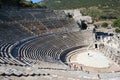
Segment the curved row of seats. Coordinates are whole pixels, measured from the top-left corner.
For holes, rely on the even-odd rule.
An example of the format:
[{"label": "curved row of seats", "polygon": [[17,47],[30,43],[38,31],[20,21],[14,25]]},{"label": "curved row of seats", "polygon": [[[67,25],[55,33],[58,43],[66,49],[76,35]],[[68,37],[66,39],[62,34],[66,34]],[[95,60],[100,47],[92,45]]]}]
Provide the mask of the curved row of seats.
[{"label": "curved row of seats", "polygon": [[[18,48],[17,52],[19,57],[21,61],[22,62],[28,64],[36,63],[36,62],[40,63],[38,62],[42,62],[46,63],[44,62],[51,63],[59,64],[63,65],[63,64],[60,59],[61,53],[66,50],[70,48],[76,47],[82,45],[84,45],[83,39],[81,33],[82,32],[70,32],[68,33],[54,33],[49,35],[39,36],[33,39],[27,41],[21,44],[20,45]],[[14,53],[11,54],[14,56]],[[13,51],[15,49],[14,47]]]},{"label": "curved row of seats", "polygon": [[42,22],[36,21],[20,21],[19,23],[25,28],[26,28],[31,31],[31,32],[35,34],[40,34],[48,32],[47,31],[46,26],[41,23]]},{"label": "curved row of seats", "polygon": [[[78,31],[79,29],[79,28],[73,19],[66,18],[66,16],[64,12],[65,11],[57,11],[45,9],[21,9],[5,10],[1,10],[0,8],[0,27],[1,25],[0,29],[0,33],[1,35],[0,39],[6,42],[7,43],[11,43],[11,42],[13,43],[17,41],[19,41],[25,38],[35,35],[40,35],[46,33],[59,32],[74,31]],[[60,17],[61,16],[63,17]]]},{"label": "curved row of seats", "polygon": [[23,66],[25,65],[21,62],[17,60],[11,55],[10,50],[10,49],[13,45],[14,44],[3,43],[5,42],[0,42],[0,63],[2,64],[6,64],[19,66]]},{"label": "curved row of seats", "polygon": [[14,42],[19,41],[25,38],[32,36],[32,34],[23,29],[19,24],[15,23],[0,23],[0,40],[5,43],[16,43]]}]

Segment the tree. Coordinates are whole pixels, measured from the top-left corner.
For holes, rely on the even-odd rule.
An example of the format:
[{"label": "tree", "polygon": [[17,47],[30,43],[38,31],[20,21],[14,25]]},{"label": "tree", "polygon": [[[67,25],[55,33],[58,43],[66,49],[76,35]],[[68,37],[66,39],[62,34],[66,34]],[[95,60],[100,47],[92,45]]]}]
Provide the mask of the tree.
[{"label": "tree", "polygon": [[0,4],[3,2],[0,0]]},{"label": "tree", "polygon": [[120,33],[120,29],[116,28],[115,31],[116,33]]},{"label": "tree", "polygon": [[1,0],[0,1],[0,7],[1,9],[2,1]]},{"label": "tree", "polygon": [[8,6],[19,7],[28,7],[41,8],[46,8],[46,6],[47,5],[34,3],[30,0],[31,1],[21,0],[0,0],[0,6],[3,5],[1,6],[6,6],[10,7]]},{"label": "tree", "polygon": [[19,6],[20,4],[20,2],[26,1],[24,0],[0,0],[0,2],[2,5],[11,6]]},{"label": "tree", "polygon": [[113,26],[119,28],[120,28],[120,18],[118,19],[113,22]]},{"label": "tree", "polygon": [[103,24],[102,22],[102,27],[106,28],[107,26],[108,28],[108,23],[104,22]]},{"label": "tree", "polygon": [[16,3],[21,0],[1,0],[2,5],[15,6],[19,5]]}]

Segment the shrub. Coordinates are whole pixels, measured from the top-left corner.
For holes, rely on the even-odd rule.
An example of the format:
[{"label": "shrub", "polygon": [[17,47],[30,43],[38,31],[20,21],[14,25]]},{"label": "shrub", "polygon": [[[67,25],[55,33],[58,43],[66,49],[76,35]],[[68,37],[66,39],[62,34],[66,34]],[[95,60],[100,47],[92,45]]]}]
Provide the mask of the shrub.
[{"label": "shrub", "polygon": [[102,22],[102,27],[106,28],[107,26],[108,28],[108,23],[104,22],[103,24]]},{"label": "shrub", "polygon": [[116,28],[115,31],[116,33],[120,33],[120,29]]},{"label": "shrub", "polygon": [[120,28],[120,18],[118,19],[113,22],[113,26],[119,28]]}]

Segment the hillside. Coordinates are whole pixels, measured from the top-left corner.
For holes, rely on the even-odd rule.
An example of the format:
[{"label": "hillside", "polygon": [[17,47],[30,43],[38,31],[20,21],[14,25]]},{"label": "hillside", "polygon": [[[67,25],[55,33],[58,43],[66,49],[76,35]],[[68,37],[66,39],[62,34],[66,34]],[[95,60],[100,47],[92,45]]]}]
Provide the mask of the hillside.
[{"label": "hillside", "polygon": [[89,7],[94,6],[102,8],[120,8],[119,3],[120,5],[120,0],[43,0],[43,1],[49,8],[56,9],[70,9],[84,7]]},{"label": "hillside", "polygon": [[111,19],[111,20],[115,19],[120,18],[120,7],[119,3],[120,5],[120,0],[43,0],[43,2],[48,8],[53,9],[77,9],[75,8],[80,9],[81,13],[84,15],[88,15],[92,16],[94,20],[99,21],[97,20],[102,20]]}]

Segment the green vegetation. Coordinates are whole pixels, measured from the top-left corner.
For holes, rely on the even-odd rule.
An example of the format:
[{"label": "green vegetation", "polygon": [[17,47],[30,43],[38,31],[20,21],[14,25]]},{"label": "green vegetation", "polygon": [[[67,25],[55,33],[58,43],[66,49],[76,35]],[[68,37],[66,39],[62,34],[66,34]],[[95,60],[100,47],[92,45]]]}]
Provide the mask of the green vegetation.
[{"label": "green vegetation", "polygon": [[115,31],[116,33],[120,33],[120,29],[118,28],[116,28]]},{"label": "green vegetation", "polygon": [[120,18],[118,19],[113,22],[113,26],[119,28],[120,28]]},{"label": "green vegetation", "polygon": [[97,8],[93,8],[95,7],[91,8],[87,9],[88,8],[81,9],[81,13],[85,16],[88,15],[92,16],[95,21],[98,21],[100,19],[100,15],[104,14],[103,13],[103,11]]},{"label": "green vegetation", "polygon": [[120,18],[118,19],[116,19],[113,23],[113,27],[117,28],[115,30],[116,33],[120,33]]},{"label": "green vegetation", "polygon": [[104,22],[103,24],[102,22],[102,27],[107,28],[108,27],[108,23]]},{"label": "green vegetation", "polygon": [[114,7],[114,9],[118,8],[119,4],[120,4],[120,0],[43,0],[44,3],[47,4],[48,7],[54,9],[71,9],[75,8],[73,9],[78,8],[84,7],[88,8],[94,6],[101,8],[109,8],[113,9]]},{"label": "green vegetation", "polygon": [[89,7],[91,8],[86,9],[88,8],[81,9],[81,13],[84,15],[88,15],[92,16],[95,21],[101,20],[105,20],[110,19],[108,20],[112,19],[110,20],[114,19],[118,19],[116,18],[120,17],[119,13],[120,15],[119,11],[111,9],[100,9],[97,7]]},{"label": "green vegetation", "polygon": [[119,3],[120,5],[120,0],[43,0],[42,2],[47,5],[48,8],[53,9],[80,9],[81,13],[84,15],[88,15],[92,16],[95,21],[101,20],[105,20],[109,19],[111,20],[115,19],[120,18],[120,7]]},{"label": "green vegetation", "polygon": [[7,6],[20,7],[28,7],[41,8],[45,8],[47,7],[43,4],[33,3],[32,1],[20,0],[0,0],[0,6]]}]

